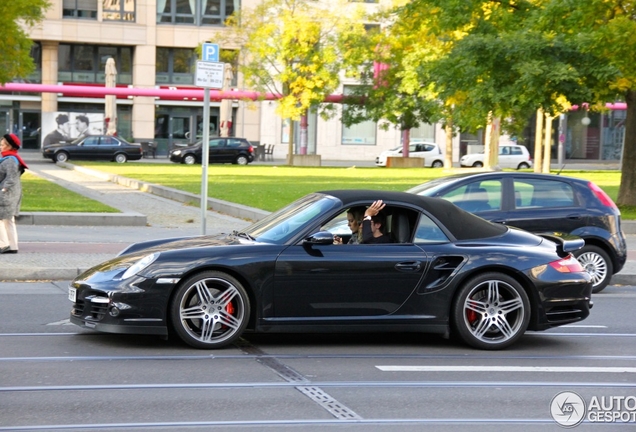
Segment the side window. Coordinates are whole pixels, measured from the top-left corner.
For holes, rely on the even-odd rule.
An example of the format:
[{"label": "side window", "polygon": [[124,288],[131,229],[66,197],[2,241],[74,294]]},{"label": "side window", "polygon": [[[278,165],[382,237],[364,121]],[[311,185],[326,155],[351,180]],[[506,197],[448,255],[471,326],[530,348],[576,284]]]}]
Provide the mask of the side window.
[{"label": "side window", "polygon": [[223,139],[212,139],[214,140],[210,140],[210,142],[209,146],[212,148],[219,148],[224,146],[225,142],[225,140]]},{"label": "side window", "polygon": [[574,196],[574,192],[570,184],[565,182],[549,180],[523,179],[525,180],[515,180],[514,184],[515,200],[515,208],[546,208],[569,207],[576,206]]},{"label": "side window", "polygon": [[443,198],[453,203],[464,210],[472,213],[476,213],[501,209],[501,198],[503,186],[501,180],[496,179],[479,182],[474,182],[457,188],[441,196]]},{"label": "side window", "polygon": [[99,143],[99,137],[89,137],[85,139],[83,143],[83,146],[97,146]]},{"label": "side window", "polygon": [[522,148],[516,147],[511,147],[510,150],[512,155],[522,155],[523,153],[521,149]]},{"label": "side window", "polygon": [[231,139],[231,138],[227,140],[228,142],[228,147],[239,147],[241,144],[241,140],[235,139]]},{"label": "side window", "polygon": [[101,145],[110,145],[108,146],[118,145],[118,143],[114,138],[105,136],[107,137],[101,137]]},{"label": "side window", "polygon": [[425,214],[421,214],[415,232],[414,243],[432,243],[447,242],[449,241],[447,237],[444,233],[436,224],[432,219]]},{"label": "side window", "polygon": [[500,149],[499,154],[502,155],[509,155],[510,153],[510,147],[508,146],[501,146]]}]

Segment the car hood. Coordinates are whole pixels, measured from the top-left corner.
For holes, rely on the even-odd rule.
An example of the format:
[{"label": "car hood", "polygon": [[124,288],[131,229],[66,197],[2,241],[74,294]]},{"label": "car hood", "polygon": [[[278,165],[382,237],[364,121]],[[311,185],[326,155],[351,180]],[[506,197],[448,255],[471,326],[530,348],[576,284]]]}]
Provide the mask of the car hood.
[{"label": "car hood", "polygon": [[224,234],[218,235],[166,238],[147,241],[132,244],[120,252],[119,256],[134,254],[138,256],[155,252],[163,252],[171,250],[191,249],[196,248],[222,246],[242,244],[246,242],[253,244],[254,242],[235,236]]},{"label": "car hood", "polygon": [[[235,246],[246,245],[267,245],[263,243],[258,243],[238,236],[222,234],[217,236],[203,236],[163,239],[133,244],[120,253],[117,257],[97,265],[79,275],[74,282],[79,283],[89,280],[91,284],[120,278],[127,269],[145,257],[154,253],[160,253],[159,266],[164,271],[170,271],[165,267],[168,262],[177,264],[177,267],[184,266],[196,261],[193,256],[212,258],[221,254],[220,248],[225,247],[231,249]],[[147,268],[153,267],[157,262],[156,261]],[[196,255],[192,253],[197,250]]]}]

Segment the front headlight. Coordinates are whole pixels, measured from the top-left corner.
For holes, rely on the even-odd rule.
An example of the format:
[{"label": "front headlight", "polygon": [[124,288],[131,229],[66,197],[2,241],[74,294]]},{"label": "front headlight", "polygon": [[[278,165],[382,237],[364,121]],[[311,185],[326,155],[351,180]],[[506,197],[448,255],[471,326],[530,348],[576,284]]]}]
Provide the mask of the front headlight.
[{"label": "front headlight", "polygon": [[177,156],[181,154],[183,152],[180,150],[175,150],[171,153],[176,156]]},{"label": "front headlight", "polygon": [[126,270],[121,277],[120,280],[124,280],[129,278],[137,274],[154,262],[158,258],[160,254],[159,252],[155,252],[155,253],[145,256],[138,261]]}]

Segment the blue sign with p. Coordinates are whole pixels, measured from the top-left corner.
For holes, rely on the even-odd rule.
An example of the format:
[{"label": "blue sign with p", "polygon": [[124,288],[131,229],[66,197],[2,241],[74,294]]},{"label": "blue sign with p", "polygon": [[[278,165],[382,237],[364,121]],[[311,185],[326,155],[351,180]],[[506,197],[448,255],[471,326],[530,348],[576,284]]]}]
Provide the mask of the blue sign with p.
[{"label": "blue sign with p", "polygon": [[202,60],[209,62],[219,62],[219,45],[211,43],[204,43],[202,46]]}]

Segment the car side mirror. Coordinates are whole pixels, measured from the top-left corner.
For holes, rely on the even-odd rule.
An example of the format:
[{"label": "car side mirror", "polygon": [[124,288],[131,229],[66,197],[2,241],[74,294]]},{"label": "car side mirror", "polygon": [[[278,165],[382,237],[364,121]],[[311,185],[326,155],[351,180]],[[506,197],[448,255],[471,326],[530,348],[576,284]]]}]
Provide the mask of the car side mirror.
[{"label": "car side mirror", "polygon": [[327,231],[319,231],[305,238],[303,241],[304,244],[317,245],[322,245],[333,244],[334,240],[333,234]]}]

